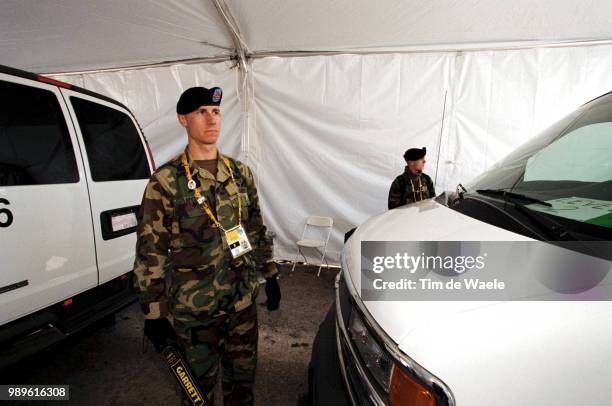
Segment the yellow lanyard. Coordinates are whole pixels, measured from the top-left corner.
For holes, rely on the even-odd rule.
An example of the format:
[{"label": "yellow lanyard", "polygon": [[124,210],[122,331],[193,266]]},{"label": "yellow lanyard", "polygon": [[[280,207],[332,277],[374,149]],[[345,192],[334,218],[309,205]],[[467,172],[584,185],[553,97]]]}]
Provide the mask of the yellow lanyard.
[{"label": "yellow lanyard", "polygon": [[[198,203],[214,223],[217,227],[226,232],[226,231],[223,227],[215,217],[206,201],[206,198],[202,196],[201,192],[200,187],[196,187],[195,181],[193,180],[185,152],[183,152],[181,159],[184,168],[188,179],[188,185],[189,189],[194,191],[194,194]],[[219,156],[229,171],[231,180],[234,185],[236,185],[232,170],[229,161],[223,156]],[[238,224],[240,224],[241,214],[241,205],[240,198],[239,194],[237,199],[238,203]]]},{"label": "yellow lanyard", "polygon": [[[414,185],[411,178],[409,178],[411,185],[412,192],[416,203],[417,200],[415,199],[417,199],[416,192],[414,188]],[[422,188],[421,177],[419,177],[419,184],[420,200],[423,200],[423,193]]]}]

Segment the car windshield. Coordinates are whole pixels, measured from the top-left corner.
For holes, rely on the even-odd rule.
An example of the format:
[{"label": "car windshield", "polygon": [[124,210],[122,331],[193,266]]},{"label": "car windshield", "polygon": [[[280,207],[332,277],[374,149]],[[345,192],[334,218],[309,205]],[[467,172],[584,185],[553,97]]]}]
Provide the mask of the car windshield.
[{"label": "car windshield", "polygon": [[601,97],[583,106],[513,152],[503,160],[477,178],[466,187],[469,193],[493,194],[500,191],[510,192],[504,196],[522,198],[526,208],[552,216],[606,228],[612,230],[612,93]]}]

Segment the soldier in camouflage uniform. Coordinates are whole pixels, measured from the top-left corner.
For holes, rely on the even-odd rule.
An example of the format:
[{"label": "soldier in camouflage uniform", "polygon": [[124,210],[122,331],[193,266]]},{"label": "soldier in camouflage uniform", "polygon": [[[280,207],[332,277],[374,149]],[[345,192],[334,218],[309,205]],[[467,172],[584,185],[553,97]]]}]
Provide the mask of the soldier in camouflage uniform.
[{"label": "soldier in camouflage uniform", "polygon": [[388,208],[391,209],[411,203],[430,198],[435,197],[435,191],[433,183],[430,177],[423,172],[425,161],[426,149],[424,146],[422,149],[414,148],[409,149],[405,152],[404,157],[406,164],[404,173],[396,177],[390,188],[388,199]]},{"label": "soldier in camouflage uniform", "polygon": [[[258,328],[255,300],[259,287],[255,272],[260,269],[265,277],[268,310],[277,310],[280,300],[280,289],[277,282],[277,269],[272,260],[272,246],[263,223],[253,176],[249,167],[216,151],[216,142],[220,128],[221,89],[196,87],[185,90],[176,106],[179,123],[187,129],[188,144],[183,153],[157,169],[147,184],[139,214],[138,235],[134,272],[140,293],[140,300],[145,317],[145,333],[159,352],[169,339],[176,339],[202,388],[212,402],[220,362],[222,366],[222,386],[225,404],[236,405],[253,404],[253,385],[255,374]],[[228,246],[228,231],[241,224],[253,250],[235,258]],[[168,314],[172,317],[173,326],[167,318]],[[172,275],[164,274],[167,268]]]}]

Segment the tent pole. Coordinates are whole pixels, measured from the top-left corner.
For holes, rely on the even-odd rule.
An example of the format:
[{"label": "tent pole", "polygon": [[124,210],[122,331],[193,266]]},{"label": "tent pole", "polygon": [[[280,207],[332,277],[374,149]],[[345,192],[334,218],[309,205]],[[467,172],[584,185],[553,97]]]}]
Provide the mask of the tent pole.
[{"label": "tent pole", "polygon": [[225,0],[211,0],[223,21],[234,44],[235,50],[235,57],[239,71],[240,84],[237,88],[240,97],[240,89],[242,92],[243,114],[243,133],[241,151],[244,156],[245,163],[249,165],[250,140],[251,120],[250,120],[252,104],[252,92],[248,62],[250,51],[241,33],[238,25]]},{"label": "tent pole", "polygon": [[[550,48],[562,48],[605,45],[612,44],[612,40],[587,40],[585,41],[569,41],[553,43],[547,42],[527,42],[515,45],[484,46],[438,47],[431,46],[427,47],[415,47],[411,49],[391,48],[383,50],[361,49],[347,49],[331,51],[324,50],[304,51],[273,51],[249,52],[245,59],[250,60],[271,57],[300,57],[341,55],[352,54],[359,55],[431,53],[466,52],[499,51]],[[101,73],[171,66],[181,64],[216,63],[229,61],[237,58],[230,56],[220,55],[210,57],[161,61],[163,62],[134,65],[129,65],[77,71],[36,72],[46,76],[61,75],[65,76]],[[208,43],[209,45],[235,52],[234,49]]]},{"label": "tent pole", "polygon": [[217,63],[231,61],[233,56],[221,56],[202,58],[198,58],[166,61],[155,63],[142,64],[93,69],[88,70],[72,71],[39,72],[41,75],[48,76],[60,75],[64,76],[81,75],[102,73],[117,72],[129,70],[136,70],[153,68],[174,66],[178,64],[187,64]]},{"label": "tent pole", "polygon": [[604,40],[562,41],[555,42],[547,41],[528,41],[500,42],[488,44],[475,43],[473,44],[459,44],[455,45],[451,44],[427,45],[398,45],[393,47],[375,48],[348,48],[332,50],[288,50],[266,51],[257,51],[249,54],[249,59],[257,59],[271,57],[299,57],[345,55],[349,54],[360,55],[403,54],[446,53],[457,52],[465,52],[507,51],[550,48],[566,48],[592,46],[607,45],[612,44],[612,39],[606,39]]},{"label": "tent pole", "polygon": [[446,107],[446,103],[448,90],[445,90],[444,96],[443,109],[441,122],[441,126],[439,139],[437,155],[436,168],[435,175],[434,184],[437,184],[437,179],[439,166],[441,147],[443,132],[445,115]]}]

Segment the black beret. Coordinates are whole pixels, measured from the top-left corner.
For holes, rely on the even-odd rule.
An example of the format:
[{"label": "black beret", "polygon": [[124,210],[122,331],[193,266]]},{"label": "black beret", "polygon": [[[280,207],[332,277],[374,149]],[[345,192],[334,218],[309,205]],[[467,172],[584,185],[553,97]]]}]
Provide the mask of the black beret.
[{"label": "black beret", "polygon": [[222,89],[219,87],[214,87],[210,89],[202,87],[193,87],[184,91],[181,95],[177,103],[176,110],[177,114],[187,114],[192,112],[204,105],[210,105],[219,106],[222,98]]},{"label": "black beret", "polygon": [[404,154],[404,159],[407,161],[413,161],[421,159],[426,155],[426,148],[424,147],[420,149],[418,148],[411,148],[407,150]]}]

